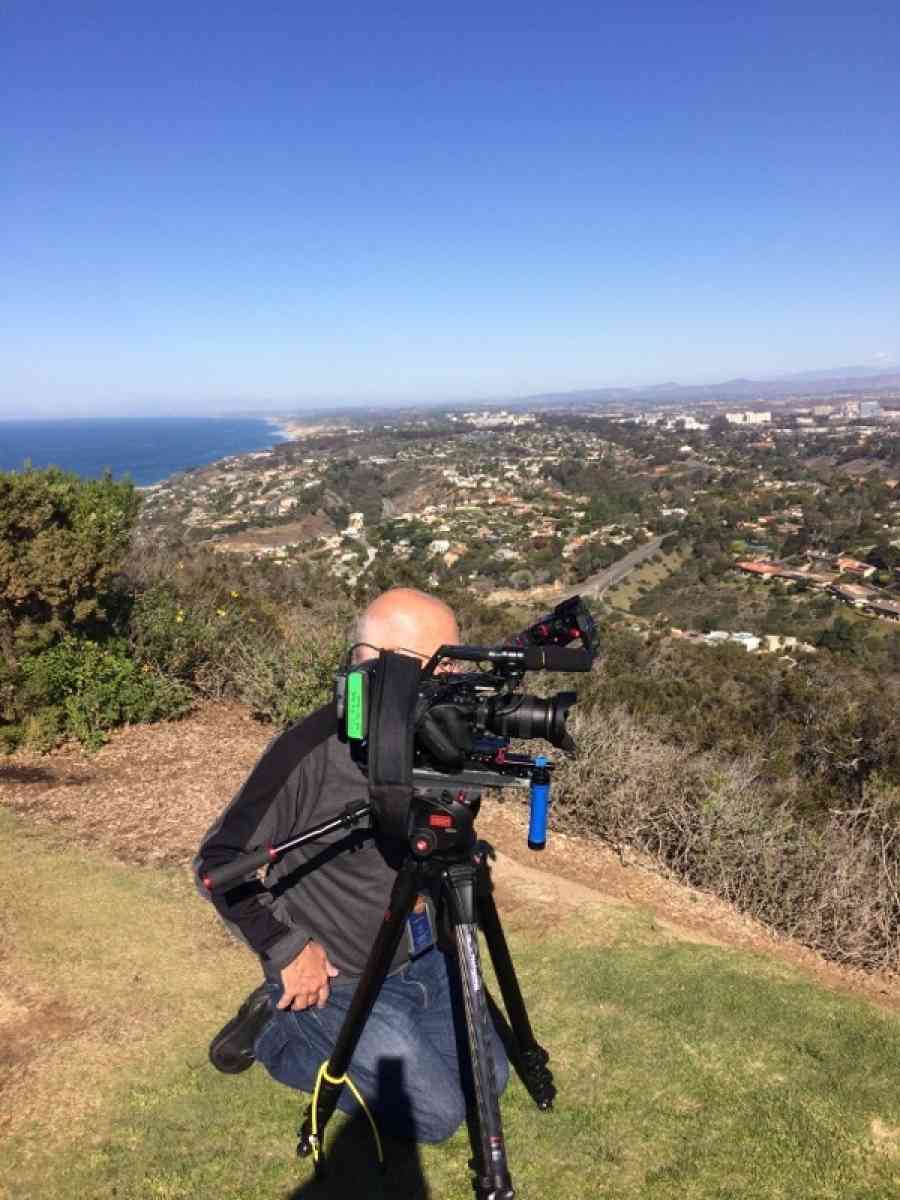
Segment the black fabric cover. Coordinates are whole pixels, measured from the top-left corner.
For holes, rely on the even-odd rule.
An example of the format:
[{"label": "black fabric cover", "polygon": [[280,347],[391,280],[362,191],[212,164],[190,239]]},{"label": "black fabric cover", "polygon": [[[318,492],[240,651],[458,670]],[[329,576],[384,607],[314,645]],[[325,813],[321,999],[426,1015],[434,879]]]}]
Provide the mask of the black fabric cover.
[{"label": "black fabric cover", "polygon": [[433,705],[420,718],[417,730],[417,741],[445,771],[462,771],[473,746],[473,733],[470,713],[461,706],[451,703]]},{"label": "black fabric cover", "polygon": [[408,832],[409,812],[413,792],[412,777],[414,755],[415,713],[421,674],[420,662],[412,656],[381,650],[370,687],[370,705],[368,723],[368,765],[369,789],[377,825],[381,832],[391,837],[405,838]]}]

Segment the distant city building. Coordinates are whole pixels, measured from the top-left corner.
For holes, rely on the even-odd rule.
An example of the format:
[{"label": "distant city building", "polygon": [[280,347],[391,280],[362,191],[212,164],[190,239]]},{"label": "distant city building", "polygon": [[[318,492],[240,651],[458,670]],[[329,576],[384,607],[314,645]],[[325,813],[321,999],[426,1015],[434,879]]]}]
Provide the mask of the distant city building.
[{"label": "distant city building", "polygon": [[861,403],[859,400],[849,400],[844,402],[842,409],[842,414],[844,418],[849,420],[854,419],[858,419],[861,415],[860,411]]},{"label": "distant city building", "polygon": [[876,400],[862,400],[859,405],[859,415],[861,419],[866,419],[879,418],[881,415],[881,408],[880,403]]},{"label": "distant city building", "polygon": [[506,410],[497,410],[481,411],[476,410],[462,413],[461,418],[454,415],[451,419],[456,420],[462,419],[480,429],[494,428],[507,426],[518,427],[536,424],[536,416],[528,413],[513,413]]},{"label": "distant city building", "polygon": [[771,423],[772,418],[771,411],[755,412],[757,411],[744,411],[742,412],[725,412],[725,418],[729,424],[741,426],[757,426]]},{"label": "distant city building", "polygon": [[820,404],[813,407],[812,412],[814,417],[829,417],[835,410],[834,406],[829,404]]}]

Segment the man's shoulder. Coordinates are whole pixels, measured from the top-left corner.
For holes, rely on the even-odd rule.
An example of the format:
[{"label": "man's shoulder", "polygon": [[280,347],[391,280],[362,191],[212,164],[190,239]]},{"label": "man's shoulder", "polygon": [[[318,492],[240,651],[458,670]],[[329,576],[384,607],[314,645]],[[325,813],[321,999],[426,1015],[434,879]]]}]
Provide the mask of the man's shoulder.
[{"label": "man's shoulder", "polygon": [[276,760],[295,763],[312,756],[327,754],[329,739],[336,738],[337,724],[334,702],[332,701],[318,708],[296,723],[288,727],[274,737],[264,752],[263,758],[271,757]]},{"label": "man's shoulder", "polygon": [[335,707],[332,701],[275,736],[255,766],[249,781],[249,791],[270,794],[285,788],[292,794],[306,795],[309,801],[314,802],[318,812],[339,798],[341,810],[360,791],[365,793],[365,781],[360,769],[352,759],[348,746],[339,738]]},{"label": "man's shoulder", "polygon": [[275,735],[260,756],[244,786],[244,791],[268,793],[285,784],[287,780],[297,772],[325,762],[329,754],[329,740],[336,735],[337,725],[334,706],[331,702],[314,711],[300,721]]}]

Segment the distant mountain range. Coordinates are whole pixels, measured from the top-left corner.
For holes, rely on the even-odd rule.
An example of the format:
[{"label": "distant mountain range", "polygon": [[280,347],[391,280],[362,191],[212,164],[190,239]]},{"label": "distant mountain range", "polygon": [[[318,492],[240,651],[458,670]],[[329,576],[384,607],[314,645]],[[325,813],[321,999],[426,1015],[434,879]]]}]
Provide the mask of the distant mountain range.
[{"label": "distant mountain range", "polygon": [[699,403],[719,400],[748,402],[771,401],[793,397],[900,389],[900,366],[880,368],[850,366],[844,367],[805,371],[775,378],[756,380],[739,377],[714,384],[695,384],[683,385],[673,382],[635,388],[615,387],[535,394],[519,398],[515,401],[516,405],[528,406],[538,404],[553,406],[585,405],[606,407],[629,403],[646,404]]}]

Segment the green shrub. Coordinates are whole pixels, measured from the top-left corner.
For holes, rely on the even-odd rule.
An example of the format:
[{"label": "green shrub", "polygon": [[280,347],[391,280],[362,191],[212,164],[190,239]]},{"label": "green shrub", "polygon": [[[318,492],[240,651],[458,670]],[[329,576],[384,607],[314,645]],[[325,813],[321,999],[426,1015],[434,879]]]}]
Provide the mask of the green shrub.
[{"label": "green shrub", "polygon": [[20,722],[20,740],[34,750],[46,751],[66,736],[74,737],[89,749],[96,749],[104,743],[109,730],[125,723],[151,722],[183,715],[191,707],[191,693],[185,686],[158,673],[147,663],[142,667],[127,655],[125,644],[109,642],[104,645],[94,641],[67,636],[52,648],[24,658],[20,671],[20,707],[24,715]]},{"label": "green shrub", "polygon": [[40,471],[0,472],[0,652],[8,662],[48,645],[69,630],[97,633],[109,623],[114,580],[125,554],[140,502],[132,484],[105,479],[83,481],[73,474],[53,468]]},{"label": "green shrub", "polygon": [[173,583],[159,582],[137,597],[131,615],[130,635],[133,652],[138,660],[185,682],[189,682],[215,694],[221,693],[222,687],[217,677],[228,670],[228,649],[235,632],[241,625],[239,614],[217,605],[216,596],[183,598]]},{"label": "green shrub", "polygon": [[254,640],[236,641],[232,647],[231,670],[236,697],[251,707],[255,716],[283,726],[293,723],[329,700],[333,692],[335,670],[338,666],[345,643],[336,630],[322,632],[318,637],[300,636],[288,642]]}]

